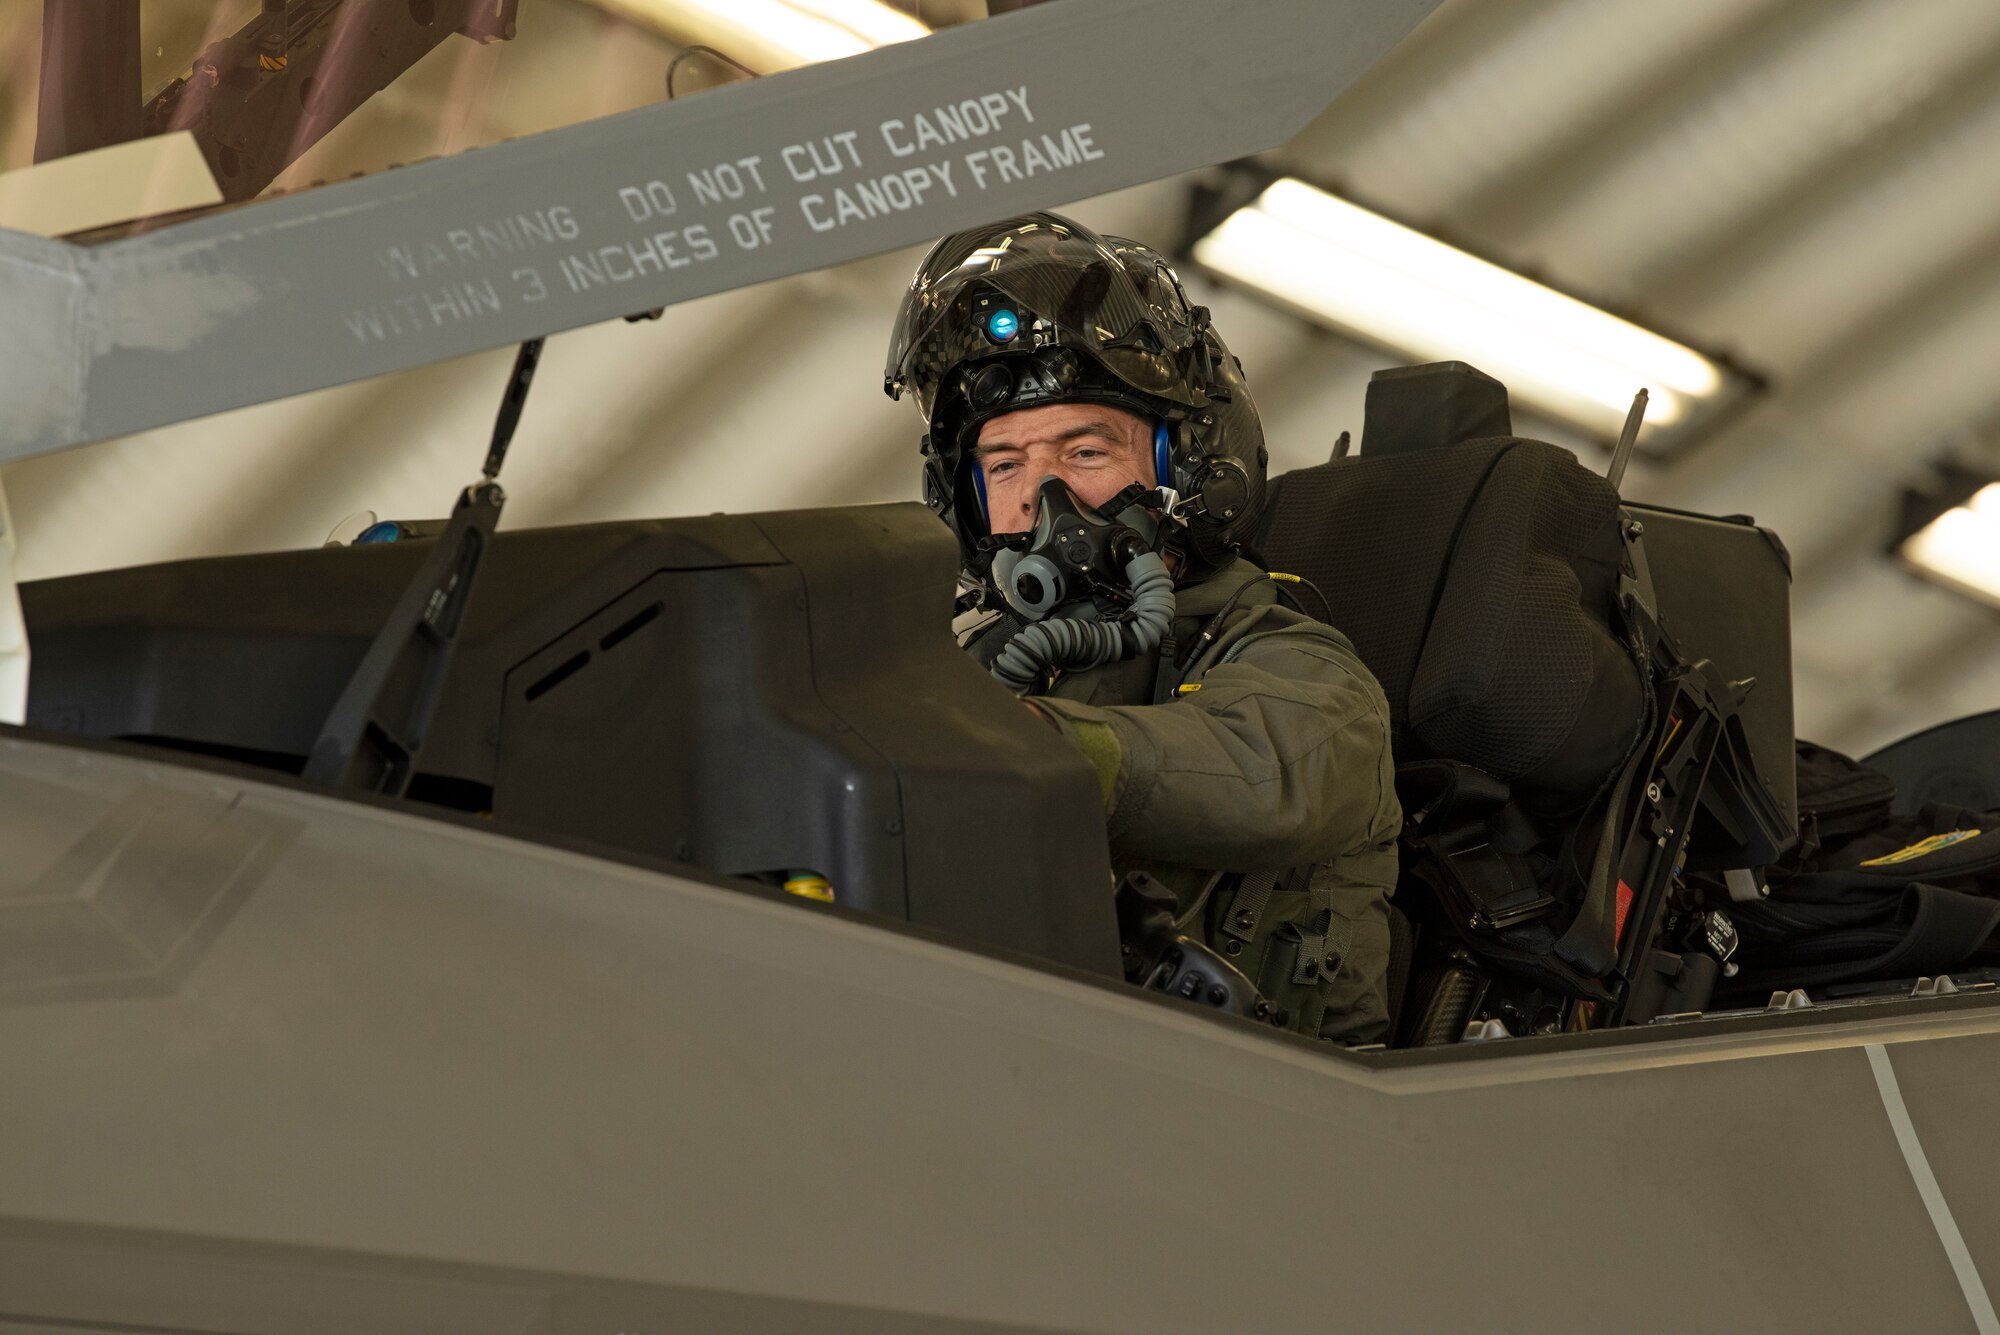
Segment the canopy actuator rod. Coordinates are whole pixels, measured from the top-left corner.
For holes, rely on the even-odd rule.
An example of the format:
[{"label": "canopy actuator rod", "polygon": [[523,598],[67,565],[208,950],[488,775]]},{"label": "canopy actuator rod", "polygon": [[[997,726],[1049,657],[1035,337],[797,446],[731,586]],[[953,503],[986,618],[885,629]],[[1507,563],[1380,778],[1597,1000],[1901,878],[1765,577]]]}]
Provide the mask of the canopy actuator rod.
[{"label": "canopy actuator rod", "polygon": [[520,345],[479,479],[462,490],[446,526],[369,647],[324,723],[303,771],[307,780],[401,797],[406,792],[437,708],[472,588],[506,498],[496,478],[516,429],[544,342],[537,337]]}]

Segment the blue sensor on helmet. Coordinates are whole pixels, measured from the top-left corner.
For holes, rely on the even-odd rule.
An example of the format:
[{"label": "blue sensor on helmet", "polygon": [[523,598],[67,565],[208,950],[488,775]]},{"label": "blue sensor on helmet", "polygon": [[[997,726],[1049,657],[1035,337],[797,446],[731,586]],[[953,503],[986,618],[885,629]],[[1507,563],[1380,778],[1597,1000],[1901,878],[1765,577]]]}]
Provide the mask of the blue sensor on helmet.
[{"label": "blue sensor on helmet", "polygon": [[1020,329],[1020,320],[1018,315],[1010,309],[1003,308],[993,312],[987,319],[985,330],[987,337],[995,343],[1006,343],[1015,338]]}]

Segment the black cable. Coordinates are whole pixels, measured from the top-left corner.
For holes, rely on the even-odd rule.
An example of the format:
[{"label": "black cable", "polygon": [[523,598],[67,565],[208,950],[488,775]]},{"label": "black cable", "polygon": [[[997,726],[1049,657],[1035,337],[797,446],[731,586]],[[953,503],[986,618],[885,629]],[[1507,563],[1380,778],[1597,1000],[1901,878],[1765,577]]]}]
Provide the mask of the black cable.
[{"label": "black cable", "polygon": [[[1324,624],[1333,626],[1333,617],[1330,602],[1316,584],[1301,576],[1291,575],[1286,578],[1273,580],[1279,585],[1280,596],[1290,596],[1289,585],[1295,583],[1310,590],[1319,604],[1323,614],[1319,619]],[[1302,615],[1312,615],[1292,596],[1294,609]]]},{"label": "black cable", "polygon": [[1174,666],[1184,670],[1194,659],[1201,648],[1212,642],[1224,619],[1233,612],[1244,595],[1256,583],[1252,581],[1246,583],[1235,591],[1220,609],[1204,623],[1200,632],[1188,644]]}]

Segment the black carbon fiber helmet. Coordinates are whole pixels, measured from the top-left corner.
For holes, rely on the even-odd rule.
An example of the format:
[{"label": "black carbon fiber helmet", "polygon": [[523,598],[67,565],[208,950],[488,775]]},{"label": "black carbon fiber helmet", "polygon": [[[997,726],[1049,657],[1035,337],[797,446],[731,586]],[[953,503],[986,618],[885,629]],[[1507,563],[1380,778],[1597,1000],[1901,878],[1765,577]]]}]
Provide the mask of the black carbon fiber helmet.
[{"label": "black carbon fiber helmet", "polygon": [[1123,408],[1155,423],[1157,480],[1181,497],[1169,544],[1180,555],[1182,583],[1227,563],[1262,505],[1267,457],[1260,422],[1239,365],[1209,323],[1207,309],[1189,306],[1177,275],[1160,254],[1133,241],[1100,235],[1053,213],[1035,213],[948,236],[932,248],[903,298],[885,367],[885,390],[893,399],[910,392],[929,427],[923,444],[925,500],[956,531],[967,570],[983,576],[990,556],[982,480],[971,449],[984,422],[1009,411],[1055,403],[1092,402]]}]

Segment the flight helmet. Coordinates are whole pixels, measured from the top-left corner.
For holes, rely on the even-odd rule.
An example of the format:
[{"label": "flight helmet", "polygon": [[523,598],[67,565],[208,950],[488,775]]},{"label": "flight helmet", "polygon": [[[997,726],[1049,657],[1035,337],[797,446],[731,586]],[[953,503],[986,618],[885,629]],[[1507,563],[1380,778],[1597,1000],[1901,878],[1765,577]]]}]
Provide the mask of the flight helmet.
[{"label": "flight helmet", "polygon": [[928,423],[923,445],[925,501],[956,532],[967,571],[983,578],[993,557],[982,476],[972,453],[981,425],[1000,414],[1044,404],[1090,402],[1123,408],[1154,424],[1157,481],[1176,495],[1167,523],[1167,546],[1180,557],[1179,581],[1186,584],[1225,565],[1254,521],[1263,499],[1267,455],[1260,422],[1239,364],[1210,324],[1207,309],[1189,304],[1176,273],[1161,255],[1137,242],[1098,233],[1053,213],[1035,213],[944,237],[926,256],[902,301],[885,367],[885,390],[893,399],[909,392]]}]

